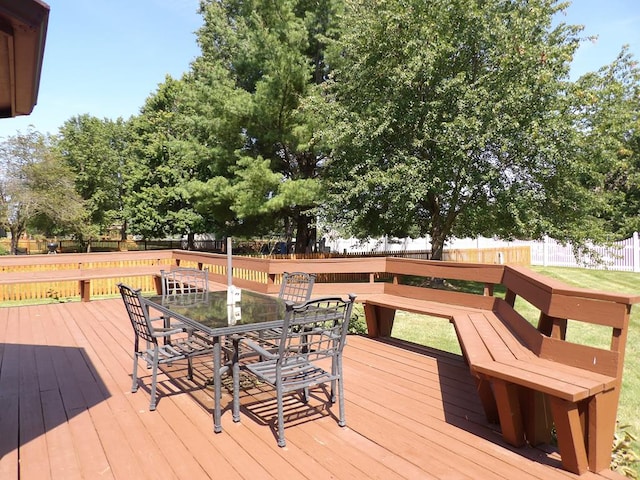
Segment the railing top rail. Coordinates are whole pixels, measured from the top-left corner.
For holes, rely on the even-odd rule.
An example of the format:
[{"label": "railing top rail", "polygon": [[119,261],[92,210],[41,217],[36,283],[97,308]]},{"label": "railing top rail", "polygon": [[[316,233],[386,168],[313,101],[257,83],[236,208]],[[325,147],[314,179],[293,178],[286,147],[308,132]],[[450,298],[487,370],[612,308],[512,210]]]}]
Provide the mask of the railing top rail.
[{"label": "railing top rail", "polygon": [[396,274],[411,275],[440,278],[473,281],[484,283],[500,284],[503,280],[504,270],[504,265],[454,262],[391,257],[387,259],[386,272]]},{"label": "railing top rail", "polygon": [[524,267],[514,266],[505,266],[505,286],[509,289],[513,281],[512,278],[518,278],[525,281],[530,285],[543,290],[550,294],[562,295],[595,299],[630,305],[640,303],[640,295],[636,295],[603,291],[570,286],[558,280],[550,278]]},{"label": "railing top rail", "polygon": [[84,253],[63,253],[54,255],[44,254],[13,256],[15,255],[0,256],[0,267],[13,266],[50,265],[73,264],[80,264],[96,262],[110,262],[138,260],[161,259],[173,259],[172,250],[149,250],[147,251],[100,252]]},{"label": "railing top rail", "polygon": [[271,274],[279,274],[289,271],[305,271],[309,273],[372,273],[385,272],[387,257],[374,257],[333,258],[297,259],[290,260],[282,259],[262,259],[268,262],[268,272]]}]

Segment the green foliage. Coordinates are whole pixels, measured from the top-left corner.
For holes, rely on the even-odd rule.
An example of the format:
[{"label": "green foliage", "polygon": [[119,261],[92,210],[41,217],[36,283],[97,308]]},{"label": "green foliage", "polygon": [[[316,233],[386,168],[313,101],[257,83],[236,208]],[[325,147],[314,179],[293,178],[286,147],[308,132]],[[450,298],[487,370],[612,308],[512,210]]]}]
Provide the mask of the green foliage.
[{"label": "green foliage", "polygon": [[51,300],[56,303],[65,303],[69,301],[69,299],[64,299],[66,298],[61,297],[58,291],[53,289],[48,289],[47,292],[47,297]]},{"label": "green foliage", "polygon": [[195,210],[187,187],[193,180],[206,180],[210,175],[203,150],[194,138],[185,100],[188,96],[186,82],[167,77],[155,93],[148,98],[140,115],[131,121],[131,142],[128,152],[136,161],[129,164],[128,173],[123,186],[127,193],[125,200],[131,231],[149,238],[164,238],[175,235],[203,233],[208,230],[202,215]]},{"label": "green foliage", "polygon": [[638,473],[637,468],[640,461],[640,458],[633,448],[633,444],[637,439],[629,431],[629,425],[621,425],[618,423],[614,437],[611,469],[629,478],[638,479]]},{"label": "green foliage", "polygon": [[439,258],[444,241],[452,235],[461,237],[482,234],[533,237],[552,232],[561,238],[599,227],[591,213],[591,193],[577,181],[577,171],[585,168],[572,154],[576,138],[571,114],[568,75],[569,64],[577,47],[580,28],[560,24],[553,26],[552,19],[565,5],[545,0],[505,2],[501,1],[447,0],[406,2],[361,0],[348,3],[341,25],[342,36],[332,45],[329,63],[335,67],[332,81],[323,92],[325,102],[313,101],[309,106],[320,109],[327,119],[321,137],[332,149],[327,190],[332,199],[331,219],[342,223],[359,238],[374,235],[414,236],[430,234],[434,247],[434,258]]},{"label": "green foliage", "polygon": [[[74,172],[76,191],[82,196],[91,223],[96,228],[84,232],[83,237],[90,238],[100,233],[104,234],[114,224],[125,225],[123,180],[127,171],[127,162],[126,151],[128,144],[128,125],[120,119],[116,121],[105,119],[101,120],[86,114],[73,117],[66,121],[60,129],[60,136],[57,147],[60,154],[70,169]],[[126,227],[122,235],[126,235]]]},{"label": "green foliage", "polygon": [[596,175],[584,179],[588,186],[598,193],[600,214],[607,222],[608,229],[618,238],[627,238],[640,229],[640,220],[638,213],[640,206],[640,71],[637,61],[630,55],[626,46],[611,65],[602,67],[599,71],[586,74],[578,80],[574,86],[574,94],[579,106],[576,114],[580,132],[583,136],[580,152],[584,160],[595,167]]},{"label": "green foliage", "polygon": [[354,306],[351,317],[348,330],[349,334],[363,335],[367,335],[367,327],[365,319],[364,312],[363,308],[361,304],[356,303]]},{"label": "green foliage", "polygon": [[[610,233],[625,237],[639,228],[640,192],[638,118],[640,75],[636,60],[624,49],[614,63],[571,83],[568,74],[573,55],[581,40],[581,27],[555,22],[567,5],[555,0],[435,0],[431,1],[319,0],[203,0],[199,4],[204,23],[196,35],[202,52],[181,79],[166,78],[146,101],[139,115],[126,122],[81,115],[70,119],[61,127],[58,151],[68,166],[89,217],[71,230],[82,240],[118,224],[131,233],[152,237],[205,233],[240,236],[265,235],[296,242],[302,248],[314,243],[316,218],[355,236],[431,236],[435,259],[450,236],[539,237],[545,234],[580,245],[587,240],[601,241]],[[41,212],[31,217],[31,227],[54,233],[70,230],[69,225]]]},{"label": "green foliage", "polygon": [[12,238],[11,251],[16,252],[17,242],[27,228],[35,229],[50,235],[69,233],[75,234],[83,230],[87,222],[83,202],[75,190],[73,173],[61,160],[52,146],[52,138],[30,129],[24,134],[17,134],[0,143],[0,160],[4,174],[0,180],[0,225],[10,232]]},{"label": "green foliage", "polygon": [[259,233],[280,232],[289,238],[295,231],[298,245],[305,245],[312,239],[313,211],[321,201],[318,177],[324,154],[312,143],[312,134],[319,119],[301,108],[303,101],[325,77],[327,68],[324,62],[324,36],[329,34],[336,2],[329,0],[314,2],[285,0],[240,2],[235,0],[217,1],[206,0],[200,5],[205,23],[197,35],[203,53],[193,64],[193,69],[187,80],[193,98],[208,100],[191,103],[190,108],[194,117],[203,118],[205,110],[215,110],[215,122],[209,121],[210,128],[198,132],[199,141],[216,147],[209,158],[209,171],[213,173],[211,178],[194,182],[188,187],[196,202],[196,210],[202,214],[213,211],[218,228],[224,234],[244,233],[248,225],[257,226]]}]

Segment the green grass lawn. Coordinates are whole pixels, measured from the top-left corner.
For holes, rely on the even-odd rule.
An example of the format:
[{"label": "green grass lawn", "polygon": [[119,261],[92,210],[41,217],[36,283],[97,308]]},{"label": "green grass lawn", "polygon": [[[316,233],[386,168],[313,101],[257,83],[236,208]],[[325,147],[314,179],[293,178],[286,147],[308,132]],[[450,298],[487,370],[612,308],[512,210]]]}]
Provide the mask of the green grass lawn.
[{"label": "green grass lawn", "polygon": [[[627,340],[622,392],[617,416],[621,425],[630,425],[626,430],[635,437],[640,435],[640,303],[632,308],[630,326]],[[399,338],[441,349],[453,353],[461,354],[453,326],[447,320],[402,312],[398,312],[393,329],[393,336]],[[609,291],[619,293],[640,294],[640,273],[606,271],[555,267],[531,267],[537,272],[575,286],[591,289]],[[585,325],[570,321],[567,334],[568,340],[591,345],[608,347],[611,331],[606,331],[601,327]],[[516,309],[535,325],[540,312],[519,298],[516,303]],[[472,290],[474,286],[457,284],[455,288],[462,290]],[[640,455],[640,443],[635,440],[632,449]],[[640,474],[640,468],[636,468],[637,473]],[[497,295],[504,294],[498,290]]]}]

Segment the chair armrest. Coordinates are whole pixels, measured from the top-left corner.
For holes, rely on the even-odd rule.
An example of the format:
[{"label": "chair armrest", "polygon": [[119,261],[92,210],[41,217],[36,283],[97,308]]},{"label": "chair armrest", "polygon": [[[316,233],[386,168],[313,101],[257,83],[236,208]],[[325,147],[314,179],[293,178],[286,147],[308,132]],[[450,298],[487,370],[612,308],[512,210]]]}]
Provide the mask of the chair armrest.
[{"label": "chair armrest", "polygon": [[169,336],[174,334],[183,333],[185,329],[179,328],[171,328],[157,327],[159,328],[154,328],[153,336],[157,338],[160,338]]},{"label": "chair armrest", "polygon": [[260,344],[256,343],[251,340],[244,338],[240,338],[238,342],[245,345],[249,348],[253,350],[258,354],[264,358],[272,359],[278,358],[278,355],[264,348]]},{"label": "chair armrest", "polygon": [[324,336],[329,338],[333,340],[337,340],[341,338],[339,334],[338,336],[335,332],[320,327],[316,327],[312,329],[307,331],[303,331],[303,334],[307,334]]}]

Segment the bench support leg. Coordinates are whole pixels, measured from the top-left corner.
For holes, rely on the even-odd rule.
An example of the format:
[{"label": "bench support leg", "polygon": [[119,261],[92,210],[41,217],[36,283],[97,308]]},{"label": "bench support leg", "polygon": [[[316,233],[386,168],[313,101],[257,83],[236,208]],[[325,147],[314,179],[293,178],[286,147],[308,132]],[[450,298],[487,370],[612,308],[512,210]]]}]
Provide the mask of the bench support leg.
[{"label": "bench support leg", "polygon": [[391,333],[395,316],[395,309],[365,303],[364,308],[366,321],[367,325],[368,335],[371,338],[380,337],[378,336],[387,337],[391,336]]},{"label": "bench support leg", "polygon": [[615,433],[619,390],[617,389],[596,395],[589,400],[588,409],[588,447],[589,469],[594,472],[599,472],[609,469],[611,464],[611,452],[613,440]]},{"label": "bench support leg", "polygon": [[488,422],[495,424],[499,423],[499,415],[493,391],[489,380],[483,377],[474,377],[476,388]]},{"label": "bench support leg", "polygon": [[163,291],[162,286],[162,279],[161,275],[156,275],[152,278],[154,278],[154,285],[157,295],[162,295]]},{"label": "bench support leg", "polygon": [[518,386],[495,378],[492,381],[503,438],[509,443],[517,447],[525,445],[525,437],[522,418],[521,408],[519,399]]},{"label": "bench support leg", "polygon": [[[558,446],[560,453],[563,467],[567,470],[577,474],[581,474],[586,472],[588,468],[587,454],[582,416],[577,403],[563,400],[555,397],[550,397],[550,403],[557,434]],[[608,447],[610,457],[611,449],[611,442]]]},{"label": "bench support leg", "polygon": [[520,400],[524,414],[523,419],[527,442],[532,446],[550,443],[553,421],[548,399],[544,394],[524,387],[520,387]]}]

